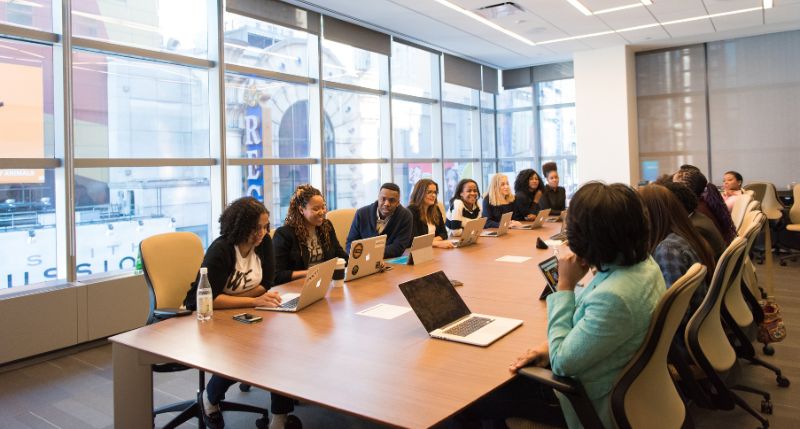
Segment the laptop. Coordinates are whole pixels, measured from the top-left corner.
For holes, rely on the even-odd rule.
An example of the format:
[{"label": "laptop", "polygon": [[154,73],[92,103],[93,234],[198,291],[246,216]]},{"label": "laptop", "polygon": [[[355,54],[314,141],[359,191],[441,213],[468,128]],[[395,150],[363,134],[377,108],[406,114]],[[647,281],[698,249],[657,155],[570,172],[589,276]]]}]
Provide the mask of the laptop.
[{"label": "laptop", "polygon": [[329,289],[335,268],[337,258],[333,258],[329,260],[310,267],[306,275],[301,293],[286,293],[281,295],[282,305],[275,307],[255,307],[256,310],[276,311],[285,312],[296,312],[322,299]]},{"label": "laptop", "polygon": [[480,236],[485,237],[499,237],[507,233],[512,219],[513,212],[506,212],[501,216],[498,229],[495,231],[482,231]]},{"label": "laptop", "polygon": [[414,237],[411,248],[406,250],[402,256],[385,260],[387,263],[412,265],[419,264],[432,260],[433,255],[432,246],[435,236],[435,234],[431,233],[430,234],[422,235]]},{"label": "laptop", "polygon": [[565,219],[562,223],[560,232],[555,234],[550,237],[551,240],[566,241],[567,239],[567,230],[566,221]]},{"label": "laptop", "polygon": [[565,209],[558,212],[557,211],[558,214],[551,217],[547,219],[547,222],[557,222],[565,220],[566,218],[567,209]]},{"label": "laptop", "polygon": [[458,248],[463,247],[477,243],[487,219],[482,217],[470,221],[463,224],[462,232],[461,236],[451,239],[451,242]]},{"label": "laptop", "polygon": [[428,275],[400,284],[400,289],[424,327],[431,337],[481,346],[487,346],[510,332],[522,324],[522,320],[472,313],[442,270]]},{"label": "laptop", "polygon": [[344,281],[347,282],[373,274],[383,269],[383,260],[387,236],[385,235],[352,241],[351,248]]},{"label": "laptop", "polygon": [[550,213],[550,209],[543,209],[538,213],[536,218],[534,219],[532,223],[528,224],[523,224],[519,226],[513,227],[511,229],[524,229],[528,230],[540,228],[548,217]]}]

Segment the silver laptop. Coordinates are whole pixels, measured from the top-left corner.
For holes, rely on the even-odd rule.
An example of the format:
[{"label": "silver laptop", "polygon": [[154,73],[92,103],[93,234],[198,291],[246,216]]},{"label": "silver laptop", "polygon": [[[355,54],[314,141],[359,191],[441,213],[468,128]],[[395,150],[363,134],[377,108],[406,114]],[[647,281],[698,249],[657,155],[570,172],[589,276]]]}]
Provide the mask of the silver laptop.
[{"label": "silver laptop", "polygon": [[383,260],[387,236],[385,235],[352,241],[351,248],[344,281],[347,282],[370,275],[383,269]]},{"label": "silver laptop", "polygon": [[550,217],[545,221],[549,222],[557,222],[562,221],[566,219],[566,215],[567,209],[565,208],[566,209],[560,211],[558,215],[554,215]]},{"label": "silver laptop", "polygon": [[256,310],[278,311],[285,312],[296,312],[324,298],[330,286],[336,264],[337,257],[310,267],[305,278],[303,288],[300,293],[286,293],[281,295],[282,305],[275,307],[255,307]]},{"label": "silver laptop", "polygon": [[434,273],[400,284],[401,291],[431,337],[481,346],[487,346],[505,335],[522,324],[522,320],[472,313],[449,280],[441,270]]},{"label": "silver laptop", "polygon": [[487,219],[485,217],[481,217],[462,224],[462,232],[460,236],[452,239],[451,240],[455,247],[463,247],[477,243]]},{"label": "silver laptop", "polygon": [[543,209],[538,213],[536,218],[534,219],[532,223],[528,224],[523,224],[519,226],[513,227],[511,229],[527,229],[527,230],[539,228],[541,227],[549,215],[550,213],[550,209]]},{"label": "silver laptop", "polygon": [[505,212],[501,217],[499,223],[498,229],[495,231],[482,231],[480,235],[483,237],[498,237],[506,234],[507,233],[512,220],[513,212]]},{"label": "silver laptop", "polygon": [[566,216],[565,219],[562,223],[561,227],[560,232],[550,236],[550,239],[553,240],[566,241],[567,237],[567,227]]}]

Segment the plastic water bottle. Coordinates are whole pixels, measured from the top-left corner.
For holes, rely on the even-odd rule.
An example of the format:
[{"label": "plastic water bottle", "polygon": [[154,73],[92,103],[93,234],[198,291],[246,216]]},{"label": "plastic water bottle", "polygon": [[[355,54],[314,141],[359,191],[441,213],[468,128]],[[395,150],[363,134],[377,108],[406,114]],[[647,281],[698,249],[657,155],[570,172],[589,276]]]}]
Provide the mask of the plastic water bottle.
[{"label": "plastic water bottle", "polygon": [[201,321],[211,320],[213,313],[213,296],[211,287],[208,279],[206,267],[200,267],[200,278],[198,284],[196,299],[197,312],[197,319]]}]

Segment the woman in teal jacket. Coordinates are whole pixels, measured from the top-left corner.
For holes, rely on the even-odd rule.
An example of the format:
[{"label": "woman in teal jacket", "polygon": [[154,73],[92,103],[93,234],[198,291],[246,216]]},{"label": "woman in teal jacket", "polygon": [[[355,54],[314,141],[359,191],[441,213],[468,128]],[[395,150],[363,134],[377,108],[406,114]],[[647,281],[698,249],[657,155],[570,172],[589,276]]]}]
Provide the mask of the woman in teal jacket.
[{"label": "woman in teal jacket", "polygon": [[[559,259],[557,291],[547,297],[548,325],[548,341],[530,349],[513,361],[509,369],[513,372],[528,365],[550,366],[554,374],[574,378],[582,383],[605,427],[613,428],[610,403],[610,394],[615,381],[643,342],[654,310],[666,287],[658,265],[649,255],[647,213],[636,191],[625,185],[593,182],[585,185],[574,194],[567,217],[568,244],[572,253]],[[527,380],[516,379],[477,405],[478,414],[491,417],[540,417],[535,415],[520,415],[519,410],[542,410],[541,387]],[[582,427],[567,398],[558,396],[562,411],[569,428]],[[594,277],[581,293],[575,293],[575,286],[591,268],[595,271]]]}]

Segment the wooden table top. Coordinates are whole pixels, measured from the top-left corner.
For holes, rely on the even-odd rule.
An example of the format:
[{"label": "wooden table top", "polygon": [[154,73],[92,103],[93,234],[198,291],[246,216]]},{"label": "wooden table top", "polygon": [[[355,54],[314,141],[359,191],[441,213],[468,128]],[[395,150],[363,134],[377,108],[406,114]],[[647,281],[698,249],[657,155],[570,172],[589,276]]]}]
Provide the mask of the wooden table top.
[{"label": "wooden table top", "polygon": [[[538,230],[512,230],[503,238],[483,237],[478,244],[460,249],[434,249],[434,260],[417,266],[394,265],[392,270],[352,281],[341,288],[332,288],[325,299],[297,313],[255,312],[264,318],[262,323],[248,325],[234,321],[231,317],[243,309],[216,310],[211,321],[200,323],[193,317],[175,318],[112,337],[112,341],[194,367],[246,382],[265,389],[386,424],[404,427],[428,427],[442,421],[512,378],[507,368],[513,359],[530,347],[546,340],[546,307],[538,297],[545,283],[536,263],[553,254],[553,250],[540,250],[535,247],[536,236],[546,238],[560,230],[560,223],[551,223]],[[486,348],[430,338],[413,312],[388,320],[362,316],[355,313],[381,303],[409,306],[398,287],[400,283],[441,269],[451,278],[465,283],[458,289],[471,311],[524,320],[523,325]],[[494,261],[503,255],[530,256],[531,260],[521,263],[507,263]],[[301,282],[297,281],[278,289],[298,290]]]}]

